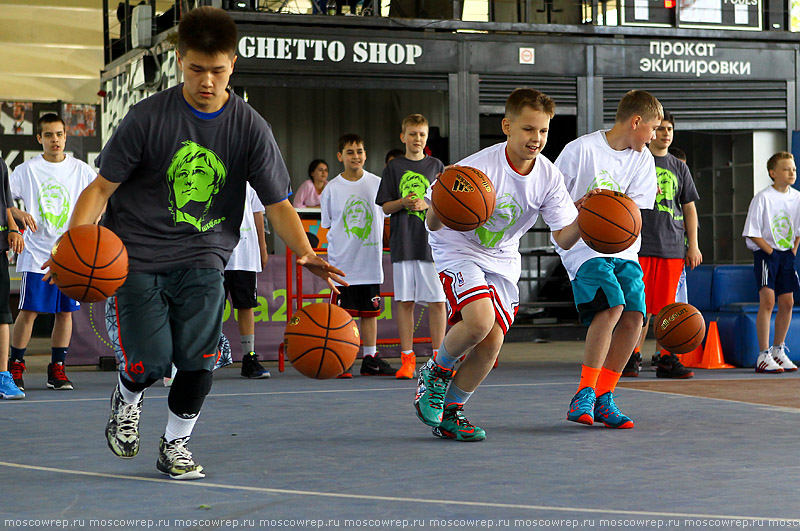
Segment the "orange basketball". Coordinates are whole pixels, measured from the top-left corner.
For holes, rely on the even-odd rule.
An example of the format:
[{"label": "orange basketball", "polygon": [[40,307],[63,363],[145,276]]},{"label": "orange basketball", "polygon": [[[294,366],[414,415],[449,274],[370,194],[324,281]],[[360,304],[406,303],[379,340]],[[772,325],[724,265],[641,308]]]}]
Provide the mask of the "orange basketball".
[{"label": "orange basketball", "polygon": [[445,170],[434,184],[431,194],[431,206],[442,223],[453,230],[462,231],[469,231],[479,227],[493,214],[495,206],[495,190],[493,184],[483,172],[475,168],[464,166],[456,166]]},{"label": "orange basketball", "polygon": [[334,378],[353,365],[360,347],[360,337],[358,329],[351,316],[343,308],[327,303],[316,303],[304,307],[294,314],[287,324],[284,337],[285,352],[289,360],[297,371],[310,378],[323,379]]},{"label": "orange basketball", "polygon": [[705,336],[706,327],[702,314],[693,306],[683,303],[674,303],[666,306],[656,315],[654,322],[654,336],[664,349],[676,354],[688,353],[697,348],[702,342]]},{"label": "orange basketball", "polygon": [[611,254],[619,252],[628,248],[635,242],[640,232],[642,223],[639,209],[632,199],[623,193],[609,190],[602,190],[599,194],[588,197],[580,208],[578,219],[580,235],[587,245],[596,251],[605,254]]},{"label": "orange basketball", "polygon": [[96,225],[82,225],[69,230],[61,236],[52,249],[50,257],[50,273],[55,283],[62,292],[73,299],[83,302],[96,302],[112,296],[125,281],[128,273],[128,255],[124,245],[117,235],[107,228]]}]

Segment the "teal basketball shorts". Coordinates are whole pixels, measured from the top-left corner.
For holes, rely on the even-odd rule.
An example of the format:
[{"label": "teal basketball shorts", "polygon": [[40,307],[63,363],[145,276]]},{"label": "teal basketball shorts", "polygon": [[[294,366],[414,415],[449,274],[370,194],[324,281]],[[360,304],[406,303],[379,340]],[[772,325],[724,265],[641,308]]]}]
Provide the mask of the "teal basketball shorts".
[{"label": "teal basketball shorts", "polygon": [[646,310],[645,301],[645,286],[643,280],[643,272],[639,263],[635,261],[608,257],[599,257],[588,260],[580,267],[572,283],[572,287],[576,306],[582,323],[586,325],[590,325],[596,313],[620,305],[624,306],[624,311],[639,311],[644,316]]}]

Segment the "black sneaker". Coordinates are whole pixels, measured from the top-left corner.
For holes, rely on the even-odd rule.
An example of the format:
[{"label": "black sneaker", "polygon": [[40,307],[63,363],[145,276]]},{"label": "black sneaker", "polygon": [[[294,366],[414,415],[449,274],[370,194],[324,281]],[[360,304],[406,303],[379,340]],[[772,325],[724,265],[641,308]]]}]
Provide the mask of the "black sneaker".
[{"label": "black sneaker", "polygon": [[9,371],[11,374],[14,382],[20,390],[20,391],[24,391],[24,383],[23,374],[26,368],[26,367],[23,361],[18,361],[10,360],[8,366],[9,364]]},{"label": "black sneaker", "polygon": [[57,362],[48,364],[47,372],[48,376],[46,387],[56,390],[73,390],[73,384],[66,376],[63,362]]},{"label": "black sneaker", "polygon": [[253,352],[250,353],[243,356],[241,370],[241,378],[258,379],[263,379],[272,377],[269,371],[258,363],[258,356]]},{"label": "black sneaker", "polygon": [[641,367],[642,361],[642,357],[640,351],[632,353],[621,374],[624,377],[638,377]]},{"label": "black sneaker", "polygon": [[695,375],[691,370],[686,368],[678,359],[676,355],[671,353],[669,354],[663,354],[658,357],[657,363],[656,376],[660,378],[686,379],[691,378]]},{"label": "black sneaker", "polygon": [[361,363],[360,374],[366,376],[376,375],[385,376],[395,376],[397,370],[391,367],[391,365],[377,355],[373,356],[364,356]]}]

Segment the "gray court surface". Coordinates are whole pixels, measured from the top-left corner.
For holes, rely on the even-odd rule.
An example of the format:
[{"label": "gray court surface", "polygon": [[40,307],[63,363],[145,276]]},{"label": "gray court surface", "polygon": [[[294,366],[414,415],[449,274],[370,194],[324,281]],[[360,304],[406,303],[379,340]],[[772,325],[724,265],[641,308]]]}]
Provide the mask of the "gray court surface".
[{"label": "gray court surface", "polygon": [[[631,431],[577,425],[563,420],[577,385],[582,343],[513,343],[505,345],[499,364],[465,408],[469,419],[487,431],[487,440],[474,444],[437,439],[414,415],[412,404],[415,382],[375,377],[320,381],[305,378],[289,367],[280,375],[272,364],[272,380],[240,380],[238,365],[218,371],[189,447],[208,473],[204,480],[179,482],[162,475],[155,469],[158,441],[165,424],[167,390],[159,382],[146,392],[141,423],[142,447],[136,459],[120,460],[108,450],[103,434],[115,373],[73,368],[68,372],[76,391],[46,391],[44,372],[27,371],[25,401],[0,401],[0,475],[4,489],[0,501],[0,528],[21,529],[40,528],[102,529],[106,528],[251,529],[489,529],[678,529],[800,526],[796,448],[800,409],[681,395],[619,388],[617,403],[637,424]],[[697,371],[695,380],[726,379],[735,387],[737,380],[754,377],[752,370]],[[800,376],[786,374],[763,378],[779,378],[800,385]],[[654,372],[643,372],[639,379],[655,379]]]}]

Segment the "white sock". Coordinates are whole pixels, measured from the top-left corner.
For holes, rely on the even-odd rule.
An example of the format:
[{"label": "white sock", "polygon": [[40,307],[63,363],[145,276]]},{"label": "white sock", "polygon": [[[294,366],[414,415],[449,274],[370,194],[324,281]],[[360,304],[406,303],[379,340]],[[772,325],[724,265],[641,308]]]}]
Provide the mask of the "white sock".
[{"label": "white sock", "polygon": [[414,353],[414,351],[413,350],[403,351],[401,349],[401,354],[404,355],[413,355]]},{"label": "white sock", "polygon": [[142,396],[143,392],[135,393],[126,388],[122,381],[122,377],[121,373],[118,374],[119,382],[119,387],[120,393],[124,402],[130,404],[138,404],[138,403]]},{"label": "white sock", "polygon": [[366,357],[368,356],[373,357],[376,355],[376,351],[377,349],[376,345],[370,346],[365,346],[367,345],[363,346],[363,356]]},{"label": "white sock", "polygon": [[176,439],[186,437],[191,435],[194,426],[199,416],[199,413],[189,418],[184,418],[168,410],[168,420],[164,437],[169,442],[173,441]]}]

